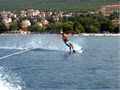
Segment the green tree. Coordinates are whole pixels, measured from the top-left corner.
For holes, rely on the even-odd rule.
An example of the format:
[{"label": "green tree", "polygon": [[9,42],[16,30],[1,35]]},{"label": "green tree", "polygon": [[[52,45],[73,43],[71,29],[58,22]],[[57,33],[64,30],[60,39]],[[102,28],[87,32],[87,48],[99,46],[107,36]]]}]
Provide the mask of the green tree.
[{"label": "green tree", "polygon": [[99,29],[92,25],[90,25],[88,30],[90,34],[91,33],[99,33],[100,32]]},{"label": "green tree", "polygon": [[73,27],[74,31],[75,32],[80,33],[84,32],[84,28],[79,22],[75,22],[77,23],[74,23]]},{"label": "green tree", "polygon": [[119,18],[119,13],[115,12],[114,12],[110,15],[109,19],[111,20],[117,18]]},{"label": "green tree", "polygon": [[31,32],[35,32],[39,33],[42,32],[41,27],[37,25],[35,25],[37,26],[33,25],[29,27],[29,29]]},{"label": "green tree", "polygon": [[54,26],[55,33],[60,33],[61,28],[62,30],[63,23],[61,22],[55,22],[53,28]]},{"label": "green tree", "polygon": [[48,31],[53,30],[53,23],[50,23],[45,26],[47,27],[46,30],[50,30]]},{"label": "green tree", "polygon": [[18,30],[18,24],[13,22],[14,23],[11,23],[10,27],[9,25],[9,30],[12,30],[10,31],[14,30]]},{"label": "green tree", "polygon": [[0,13],[0,24],[3,19],[2,15]]},{"label": "green tree", "polygon": [[63,29],[62,27],[63,31],[63,32],[68,33],[72,33],[73,31],[73,22],[65,22],[63,25]]},{"label": "green tree", "polygon": [[8,31],[8,29],[5,24],[1,23],[0,26],[0,33],[4,33],[2,32]]},{"label": "green tree", "polygon": [[95,20],[91,17],[83,17],[85,18],[80,18],[79,22],[84,26],[87,25],[92,25],[93,24]]},{"label": "green tree", "polygon": [[119,33],[119,25],[115,27],[114,32],[115,33]]},{"label": "green tree", "polygon": [[109,20],[105,20],[107,21],[101,23],[101,29],[102,33],[104,31],[114,32],[115,25]]}]

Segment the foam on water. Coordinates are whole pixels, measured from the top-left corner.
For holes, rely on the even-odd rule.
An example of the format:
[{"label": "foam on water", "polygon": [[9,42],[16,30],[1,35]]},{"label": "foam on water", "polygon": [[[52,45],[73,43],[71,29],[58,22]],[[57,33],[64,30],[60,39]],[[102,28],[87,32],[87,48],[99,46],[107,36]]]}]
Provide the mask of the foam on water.
[{"label": "foam on water", "polygon": [[2,67],[0,67],[0,90],[22,90],[22,87],[20,86],[21,80],[19,76],[16,75],[18,74],[13,74],[13,73],[7,70],[6,70]]},{"label": "foam on water", "polygon": [[82,47],[75,43],[73,43],[74,48],[77,52],[82,53],[83,52]]},{"label": "foam on water", "polygon": [[[59,38],[58,36],[57,38],[55,37],[41,36],[43,37],[39,36],[33,36],[35,37],[29,36],[31,37],[25,36],[27,37],[22,36],[21,37],[17,37],[7,38],[5,41],[1,42],[0,43],[0,49],[18,49],[22,50],[27,49],[34,49],[38,48],[50,50],[54,50],[65,51],[69,51],[69,49],[64,43],[61,39],[61,37]],[[81,48],[78,44],[74,43],[74,46],[75,50],[79,50]]]}]

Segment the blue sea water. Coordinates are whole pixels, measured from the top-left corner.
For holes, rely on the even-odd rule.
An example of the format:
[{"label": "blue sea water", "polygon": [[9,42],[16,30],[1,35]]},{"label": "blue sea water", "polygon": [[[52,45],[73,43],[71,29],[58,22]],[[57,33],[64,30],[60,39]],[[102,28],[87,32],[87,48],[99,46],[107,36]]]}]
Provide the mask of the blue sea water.
[{"label": "blue sea water", "polygon": [[50,36],[32,35],[18,35],[14,36],[10,35],[6,36],[2,35],[4,36],[0,36],[0,90],[120,90],[120,80],[119,76],[120,72],[119,66],[120,60],[120,51],[119,53],[120,45],[120,37],[91,37],[93,36],[87,37],[75,36],[69,37],[69,38],[73,44],[75,49],[83,48],[84,49],[80,52],[74,53],[69,53],[69,49],[68,48],[63,42],[61,38],[61,36],[54,36],[48,35]]}]

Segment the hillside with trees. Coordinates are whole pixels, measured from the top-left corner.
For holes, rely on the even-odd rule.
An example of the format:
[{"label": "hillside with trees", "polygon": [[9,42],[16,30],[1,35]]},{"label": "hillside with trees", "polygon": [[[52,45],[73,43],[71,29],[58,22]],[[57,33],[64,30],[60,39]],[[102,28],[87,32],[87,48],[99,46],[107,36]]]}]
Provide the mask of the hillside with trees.
[{"label": "hillside with trees", "polygon": [[101,9],[99,8],[103,5],[117,3],[120,1],[118,0],[0,0],[0,10],[3,10],[16,11],[30,9],[30,8],[37,9],[41,11],[58,11],[60,10],[66,12],[82,12],[91,11],[89,10],[93,11],[99,9]]},{"label": "hillside with trees", "polygon": [[50,31],[51,29],[52,33],[59,33],[62,28],[63,32],[68,33],[107,33],[105,32],[114,33],[118,33],[119,31],[119,25],[114,23],[113,24],[111,20],[110,20],[111,16],[115,15],[116,16],[112,19],[120,17],[119,16],[118,14],[114,13],[110,15],[110,17],[106,18],[102,15],[97,15],[99,16],[90,14],[86,15],[82,14],[79,16],[71,17],[64,19],[62,19],[58,22],[54,22],[47,25],[45,31],[48,30]]},{"label": "hillside with trees", "polygon": [[[58,35],[61,31],[61,30],[66,33],[79,33],[77,34],[84,33],[119,33],[119,25],[118,23],[114,23],[110,20],[113,19],[118,18],[119,16],[119,14],[117,13],[110,14],[112,15],[108,17],[104,17],[101,13],[100,15],[90,14],[83,14],[85,13],[78,15],[76,14],[70,17],[61,17],[59,21],[54,21],[54,19],[50,17],[46,17],[46,19],[50,22],[46,25],[42,25],[42,27],[39,23],[41,22],[35,22],[33,18],[27,18],[30,20],[31,24],[32,25],[28,26],[26,30],[29,32],[30,31],[32,33],[58,33]],[[17,30],[21,30],[22,28],[22,21],[27,19],[25,18],[21,18],[16,21],[13,17],[13,22],[11,22],[9,27],[5,25],[5,24],[1,22],[0,25],[0,33],[6,33],[13,32]]]}]

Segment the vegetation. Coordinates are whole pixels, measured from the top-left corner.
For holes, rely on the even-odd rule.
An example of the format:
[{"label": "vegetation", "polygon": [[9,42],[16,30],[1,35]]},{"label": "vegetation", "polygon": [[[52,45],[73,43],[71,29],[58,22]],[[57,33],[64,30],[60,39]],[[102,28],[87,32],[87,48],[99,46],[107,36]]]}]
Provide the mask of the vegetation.
[{"label": "vegetation", "polygon": [[[66,33],[102,33],[107,32],[114,33],[118,33],[119,31],[119,25],[115,24],[112,23],[112,20],[119,17],[119,14],[115,12],[114,13],[110,15],[112,16],[105,18],[102,14],[98,15],[88,14],[87,15],[83,13],[84,14],[77,15],[79,14],[76,14],[71,17],[63,17],[58,21],[54,21],[52,17],[48,17],[46,18],[49,22],[49,24],[47,25],[39,26],[39,24],[35,24],[31,18],[28,18],[30,21],[32,25],[29,27],[27,29],[32,32],[39,33],[47,32],[50,33],[60,33],[61,30]],[[99,9],[103,5],[114,3],[118,3],[118,0],[0,0],[0,10],[6,10],[13,11],[31,9],[29,8],[37,9],[41,11],[54,11],[60,12],[58,11],[69,12],[86,12],[91,10],[93,11]],[[2,23],[1,24],[2,19],[0,15],[0,33],[8,31],[17,30],[21,29],[21,23],[24,18],[19,18],[19,21],[13,22],[9,25],[7,26]]]},{"label": "vegetation", "polygon": [[92,10],[93,11],[99,9],[101,9],[99,8],[103,5],[117,3],[120,1],[118,0],[0,0],[0,10],[18,11],[19,10],[26,10],[31,8],[40,10],[41,11],[58,11],[60,10],[66,12],[84,12]]},{"label": "vegetation", "polygon": [[[118,17],[113,17],[115,13],[114,12],[111,16],[106,18],[102,14],[98,15],[86,14],[88,15],[80,14],[82,15],[77,15],[70,17],[65,17],[67,18],[63,17],[59,19],[61,20],[57,21],[55,21],[49,18],[49,24],[45,25],[42,26],[37,23],[32,22],[32,19],[31,21],[32,25],[29,27],[28,28],[29,31],[37,33],[60,33],[61,30],[63,30],[63,32],[68,33],[103,33],[107,32],[112,33],[118,33],[119,31],[119,25],[117,24],[112,23],[111,18],[112,15],[113,20],[114,19],[119,17],[118,16],[117,14],[116,16]],[[8,31],[17,30],[21,28],[21,24],[20,23],[22,22],[18,21],[20,22],[15,22],[11,23],[9,27],[4,25],[2,22],[0,25],[0,33]]]},{"label": "vegetation", "polygon": [[[109,19],[112,17],[106,18],[104,16],[100,15],[96,16],[98,15],[79,15],[81,16],[71,17],[66,17],[66,19],[61,18],[59,22],[53,21],[55,22],[50,22],[46,27],[44,30],[44,31],[48,31],[52,33],[60,33],[61,30],[63,30],[63,32],[68,33],[103,33],[107,32],[112,33],[118,33],[119,31],[118,27],[120,26],[117,24],[111,23],[113,22]],[[113,19],[116,18],[115,16]],[[52,21],[51,19],[50,21]]]}]

